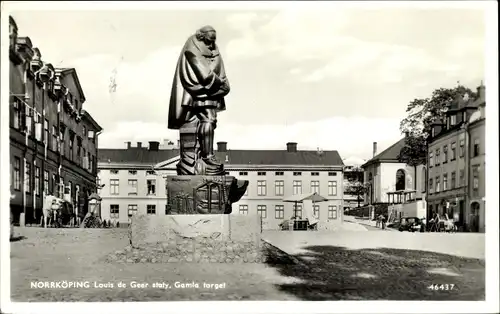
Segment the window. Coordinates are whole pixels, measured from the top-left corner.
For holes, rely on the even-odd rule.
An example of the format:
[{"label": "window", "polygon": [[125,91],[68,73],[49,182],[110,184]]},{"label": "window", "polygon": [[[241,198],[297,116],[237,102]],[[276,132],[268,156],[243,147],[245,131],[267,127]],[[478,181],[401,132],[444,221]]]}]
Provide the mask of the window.
[{"label": "window", "polygon": [[283,176],[284,174],[284,172],[275,172],[275,176]]},{"label": "window", "polygon": [[14,119],[13,124],[14,128],[19,130],[21,127],[21,123],[22,117],[21,113],[20,104],[18,100],[16,98],[13,103],[14,112],[13,117]]},{"label": "window", "polygon": [[456,172],[451,172],[451,187],[449,188],[454,189],[456,188]]},{"label": "window", "polygon": [[459,157],[462,158],[464,157],[465,153],[465,141],[462,139],[459,144],[460,145],[459,150]]},{"label": "window", "polygon": [[337,173],[335,172],[328,172],[328,176],[337,176]]},{"label": "window", "polygon": [[328,195],[331,196],[336,196],[337,194],[337,182],[335,181],[329,181],[328,184]]},{"label": "window", "polygon": [[440,192],[440,178],[439,176],[435,178],[436,184],[435,182],[436,186],[436,193]]},{"label": "window", "polygon": [[129,191],[128,195],[137,195],[138,190],[138,186],[137,181],[136,179],[131,179],[129,180],[128,181]]},{"label": "window", "polygon": [[154,179],[151,179],[147,180],[147,195],[156,195],[156,180]]},{"label": "window", "polygon": [[262,180],[258,180],[260,181],[257,181],[257,195],[260,196],[265,196],[267,193],[266,181]]},{"label": "window", "polygon": [[40,168],[36,166],[35,167],[35,180],[34,185],[35,183],[34,189],[35,187],[35,195],[39,196],[40,194]]},{"label": "window", "polygon": [[59,129],[59,136],[58,145],[58,149],[61,155],[64,155],[64,148],[65,138],[64,140],[65,126],[63,125],[61,125]]},{"label": "window", "polygon": [[137,175],[137,171],[135,170],[129,170],[128,173],[130,175]]},{"label": "window", "polygon": [[328,208],[328,219],[337,219],[337,206],[335,205],[329,205]]},{"label": "window", "polygon": [[433,193],[433,179],[431,179],[433,178],[429,179],[429,193]]},{"label": "window", "polygon": [[447,174],[443,174],[443,191],[447,190],[448,188],[448,174],[446,173]]},{"label": "window", "polygon": [[267,216],[267,210],[266,205],[258,205],[257,208],[257,212],[260,216],[262,218],[266,218]]},{"label": "window", "polygon": [[401,191],[406,189],[406,174],[404,170],[402,169],[398,169],[396,173],[396,182],[395,187],[396,191]]},{"label": "window", "polygon": [[311,193],[318,193],[319,195],[320,191],[320,182],[318,181],[311,181]]},{"label": "window", "polygon": [[465,185],[465,171],[463,168],[461,171],[460,169],[459,176],[459,187]]},{"label": "window", "polygon": [[275,205],[275,218],[278,219],[284,219],[284,205]]},{"label": "window", "polygon": [[26,132],[28,135],[32,135],[32,113],[31,109],[27,106],[25,106],[25,124]]},{"label": "window", "polygon": [[293,183],[293,194],[295,195],[302,194],[302,181],[300,181],[294,180]]},{"label": "window", "polygon": [[147,207],[147,214],[150,215],[155,215],[156,213],[156,205],[152,204],[148,204]]},{"label": "window", "polygon": [[239,213],[244,215],[248,215],[248,205],[239,205]]},{"label": "window", "polygon": [[248,174],[248,172],[239,172],[239,175],[242,176],[247,176]]},{"label": "window", "polygon": [[57,135],[58,133],[57,128],[56,126],[52,126],[52,145],[51,149],[55,151],[59,151],[58,146],[58,139]]},{"label": "window", "polygon": [[443,164],[448,162],[448,145],[447,145],[443,147]]},{"label": "window", "polygon": [[69,149],[68,156],[69,154],[69,158],[72,162],[73,161],[74,153],[73,155],[74,141],[74,134],[70,134]]},{"label": "window", "polygon": [[48,145],[50,139],[49,126],[49,120],[47,119],[45,119],[44,124],[44,143],[46,143]]},{"label": "window", "polygon": [[257,175],[260,176],[265,176],[266,174],[266,172],[257,172]]},{"label": "window", "polygon": [[434,158],[433,160],[434,155],[433,152],[430,152],[429,155],[429,167],[433,167],[434,165]]},{"label": "window", "polygon": [[480,146],[479,139],[477,138],[475,139],[474,140],[473,153],[473,157],[479,156],[480,150],[479,144]]},{"label": "window", "polygon": [[18,190],[18,192],[21,188],[21,161],[19,157],[14,157],[14,163],[13,184],[14,190]]},{"label": "window", "polygon": [[130,222],[130,218],[137,213],[137,207],[138,209],[137,205],[133,204],[129,204],[128,207],[128,217]]},{"label": "window", "polygon": [[451,145],[451,161],[455,160],[456,158],[456,142],[453,142]]},{"label": "window", "polygon": [[110,174],[115,175],[117,175],[119,172],[119,170],[110,170]]},{"label": "window", "polygon": [[450,125],[452,126],[456,125],[456,115],[451,115],[450,118]]},{"label": "window", "polygon": [[282,180],[278,180],[276,181],[275,182],[275,196],[283,196],[284,194],[284,181]]},{"label": "window", "polygon": [[110,218],[113,219],[118,219],[119,217],[119,205],[115,204],[111,204],[110,207]]},{"label": "window", "polygon": [[302,204],[294,204],[293,207],[293,214],[295,218],[302,218]]},{"label": "window", "polygon": [[472,168],[473,186],[473,191],[474,189],[476,193],[479,188],[479,166],[473,166]]},{"label": "window", "polygon": [[317,219],[319,219],[320,211],[320,206],[315,204],[314,206],[313,204],[313,216]]},{"label": "window", "polygon": [[119,180],[117,179],[110,179],[110,194],[113,195],[119,195]]},{"label": "window", "polygon": [[225,175],[230,175],[230,172],[229,171],[225,171],[224,174]]},{"label": "window", "polygon": [[441,160],[440,159],[440,149],[436,149],[435,154],[436,154],[435,157],[435,164],[436,166],[440,165]]},{"label": "window", "polygon": [[26,161],[25,170],[25,189],[26,193],[31,193],[31,164],[27,162]]},{"label": "window", "polygon": [[49,190],[49,173],[46,169],[44,172],[44,181],[43,190],[45,194],[48,194]]},{"label": "window", "polygon": [[311,176],[319,176],[319,172],[311,172]]},{"label": "window", "polygon": [[293,175],[296,176],[301,176],[302,174],[302,172],[293,172]]},{"label": "window", "polygon": [[154,175],[157,173],[153,170],[147,170],[146,173],[146,175]]}]

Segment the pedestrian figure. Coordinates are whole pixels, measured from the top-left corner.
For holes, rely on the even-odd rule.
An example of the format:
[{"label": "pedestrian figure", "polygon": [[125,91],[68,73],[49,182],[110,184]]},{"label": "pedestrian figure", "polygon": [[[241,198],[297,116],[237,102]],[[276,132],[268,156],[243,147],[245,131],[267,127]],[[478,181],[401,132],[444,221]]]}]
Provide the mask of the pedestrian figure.
[{"label": "pedestrian figure", "polygon": [[380,215],[382,216],[381,219],[382,229],[385,230],[386,226],[386,219],[385,215]]},{"label": "pedestrian figure", "polygon": [[424,216],[421,220],[421,225],[420,232],[425,232],[426,230],[426,220]]}]

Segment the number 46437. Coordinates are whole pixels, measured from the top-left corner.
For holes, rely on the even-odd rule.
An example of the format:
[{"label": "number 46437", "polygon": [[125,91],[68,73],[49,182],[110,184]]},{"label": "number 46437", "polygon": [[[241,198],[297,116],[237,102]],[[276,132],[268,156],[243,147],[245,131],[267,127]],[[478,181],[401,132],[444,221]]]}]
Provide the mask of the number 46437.
[{"label": "number 46437", "polygon": [[455,286],[454,284],[432,284],[427,287],[430,290],[439,291],[443,291],[452,290],[456,287]]}]

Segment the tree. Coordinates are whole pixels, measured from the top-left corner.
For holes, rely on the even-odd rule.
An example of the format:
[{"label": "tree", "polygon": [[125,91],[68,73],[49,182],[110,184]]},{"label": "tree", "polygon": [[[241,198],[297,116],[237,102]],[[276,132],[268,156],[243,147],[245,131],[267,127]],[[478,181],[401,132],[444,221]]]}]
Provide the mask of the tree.
[{"label": "tree", "polygon": [[360,206],[362,200],[363,202],[364,196],[368,191],[368,184],[355,179],[349,179],[349,183],[346,187],[345,193],[351,195],[355,196],[358,203],[358,209]]},{"label": "tree", "polygon": [[445,119],[445,113],[450,105],[459,97],[463,98],[466,93],[470,99],[475,99],[477,95],[470,89],[461,85],[452,88],[441,88],[434,90],[430,98],[415,99],[408,104],[407,109],[408,116],[401,121],[400,126],[400,130],[405,136],[405,144],[398,156],[399,161],[415,167],[427,163],[427,154],[428,140],[431,134],[432,127],[432,123],[438,119]]}]

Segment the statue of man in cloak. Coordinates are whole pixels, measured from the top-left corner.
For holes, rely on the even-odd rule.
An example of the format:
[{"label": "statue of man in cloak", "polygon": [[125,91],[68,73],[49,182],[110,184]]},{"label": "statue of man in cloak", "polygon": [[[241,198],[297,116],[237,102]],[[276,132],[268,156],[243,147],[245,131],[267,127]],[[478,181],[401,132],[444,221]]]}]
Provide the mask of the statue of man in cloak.
[{"label": "statue of man in cloak", "polygon": [[179,129],[185,124],[191,121],[199,120],[196,132],[197,141],[199,145],[199,155],[194,158],[201,158],[207,168],[213,173],[223,172],[222,164],[217,160],[214,154],[214,132],[217,121],[217,113],[226,109],[224,98],[230,90],[222,59],[216,43],[216,30],[210,26],[204,26],[193,35],[189,37],[182,50],[178,61],[172,87],[169,109],[168,129]]}]

